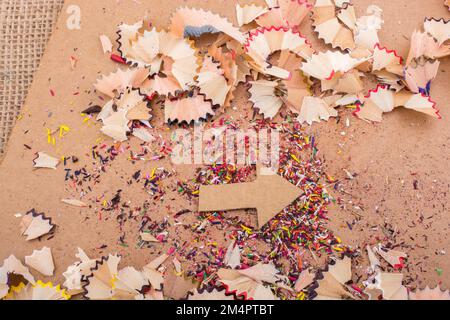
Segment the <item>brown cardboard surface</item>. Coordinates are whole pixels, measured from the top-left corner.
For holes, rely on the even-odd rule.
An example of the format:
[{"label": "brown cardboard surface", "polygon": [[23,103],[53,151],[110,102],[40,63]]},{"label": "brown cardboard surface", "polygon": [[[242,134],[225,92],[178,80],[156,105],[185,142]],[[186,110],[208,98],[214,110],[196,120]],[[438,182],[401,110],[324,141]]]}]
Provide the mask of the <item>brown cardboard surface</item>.
[{"label": "brown cardboard surface", "polygon": [[[119,246],[117,239],[123,232],[113,217],[98,218],[99,203],[90,208],[77,208],[62,204],[61,199],[78,198],[80,193],[64,182],[64,167],[53,170],[34,170],[32,163],[36,152],[43,151],[53,156],[76,155],[80,160],[78,166],[91,165],[91,148],[100,136],[98,125],[83,123],[80,114],[91,102],[98,104],[103,102],[92,93],[93,84],[98,76],[116,70],[117,65],[104,55],[98,37],[104,33],[114,40],[116,27],[120,22],[133,23],[147,14],[155,26],[167,27],[171,12],[181,5],[189,5],[215,11],[235,22],[234,1],[151,1],[75,0],[66,2],[55,32],[50,41],[22,112],[23,116],[16,125],[0,168],[0,201],[2,225],[0,243],[0,260],[14,253],[19,259],[44,246],[52,247],[56,268],[54,280],[62,281],[61,273],[75,260],[76,247],[82,247],[92,257],[117,252],[124,255],[123,264],[141,267],[169,248],[163,245],[149,249],[140,249],[133,246],[138,235],[136,226],[131,222],[122,227],[128,231],[129,247]],[[432,96],[441,111],[443,120],[437,121],[407,110],[399,110],[387,115],[381,124],[372,125],[359,121],[346,114],[351,121],[351,127],[345,127],[345,121],[322,123],[308,129],[316,134],[321,155],[327,162],[329,174],[345,180],[344,168],[358,174],[356,179],[349,181],[346,190],[349,195],[334,194],[345,199],[345,206],[332,206],[330,226],[341,237],[343,242],[361,246],[381,233],[380,225],[387,221],[400,231],[396,242],[409,254],[409,267],[404,273],[418,286],[442,284],[445,289],[450,287],[449,195],[450,177],[449,173],[450,113],[450,92],[448,88],[450,69],[450,60],[445,58],[432,88]],[[381,32],[381,43],[406,56],[411,32],[420,27],[425,16],[443,17],[448,19],[450,15],[441,0],[422,1],[418,0],[359,0],[354,2],[360,15],[370,3],[382,7],[385,23]],[[171,165],[167,159],[156,163],[148,161],[131,166],[126,157],[121,157],[101,179],[91,197],[106,195],[109,200],[119,188],[132,204],[141,203],[148,195],[135,185],[128,185],[126,179],[139,169],[149,172],[152,168]],[[47,214],[57,226],[55,238],[26,243],[19,230],[20,219],[13,216],[19,212],[24,213],[32,208]],[[197,203],[174,198],[169,205],[153,202],[150,209],[156,220],[183,209],[196,210]],[[66,7],[76,4],[81,7],[81,30],[66,29]],[[72,128],[64,138],[57,138],[56,147],[47,143],[46,127],[54,129],[63,124]],[[186,166],[177,168],[177,178],[191,178],[195,168]],[[246,95],[242,93],[235,105],[243,106],[240,112],[251,114]],[[315,44],[320,43],[311,31],[310,23],[306,23],[301,29]],[[189,240],[190,229],[170,236]],[[156,109],[155,126],[162,125],[162,112]],[[72,70],[69,59],[74,54],[78,59],[77,67]],[[419,190],[412,188],[413,180],[419,180]],[[255,225],[256,215],[249,215],[248,219]],[[130,144],[135,147],[140,143],[134,139]],[[218,235],[217,241],[224,242],[223,237]],[[347,222],[354,227],[350,231]]]}]

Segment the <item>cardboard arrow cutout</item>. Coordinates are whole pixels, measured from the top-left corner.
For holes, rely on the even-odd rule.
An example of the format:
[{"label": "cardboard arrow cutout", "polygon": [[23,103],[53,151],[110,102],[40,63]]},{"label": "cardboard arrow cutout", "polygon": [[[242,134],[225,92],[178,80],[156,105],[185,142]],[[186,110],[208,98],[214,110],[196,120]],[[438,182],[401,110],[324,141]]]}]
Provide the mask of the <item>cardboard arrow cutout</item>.
[{"label": "cardboard arrow cutout", "polygon": [[218,211],[225,211],[241,209],[256,208],[258,216],[258,225],[260,229],[264,225],[300,196],[301,192],[297,187],[285,179],[271,171],[270,172],[265,169],[263,171],[258,168],[258,175],[255,181],[247,183],[216,185],[202,185],[200,189],[199,212]]}]

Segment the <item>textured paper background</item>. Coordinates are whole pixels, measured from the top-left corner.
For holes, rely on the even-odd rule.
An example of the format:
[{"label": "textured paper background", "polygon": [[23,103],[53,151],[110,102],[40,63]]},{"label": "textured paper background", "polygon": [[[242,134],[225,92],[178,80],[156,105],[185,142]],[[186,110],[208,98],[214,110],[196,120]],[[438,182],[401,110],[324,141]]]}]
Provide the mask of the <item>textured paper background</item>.
[{"label": "textured paper background", "polygon": [[9,135],[22,106],[45,48],[60,10],[63,5],[64,0],[0,0],[0,7],[0,158],[2,157]]},{"label": "textured paper background", "polygon": [[[52,247],[55,259],[57,280],[61,280],[61,273],[74,261],[75,247],[80,246],[93,256],[116,251],[124,255],[124,264],[140,267],[168,248],[145,249],[123,248],[116,243],[120,232],[114,219],[99,221],[95,211],[63,206],[59,199],[78,196],[65,185],[61,166],[57,171],[32,171],[32,160],[36,151],[46,151],[54,155],[86,155],[99,136],[98,127],[83,125],[79,113],[95,98],[90,92],[97,75],[115,70],[117,66],[102,53],[98,38],[99,34],[107,34],[113,39],[118,22],[131,23],[143,17],[147,10],[155,26],[166,26],[171,12],[180,5],[190,5],[216,11],[235,22],[234,1],[143,1],[139,4],[132,0],[112,1],[101,0],[93,1],[68,1],[66,5],[76,4],[81,7],[82,17],[81,30],[67,30],[64,9],[47,49],[22,112],[23,116],[14,128],[6,155],[0,167],[0,197],[2,225],[0,243],[0,260],[12,253],[22,257],[45,245]],[[444,287],[450,288],[449,229],[450,222],[449,209],[449,145],[450,141],[449,110],[450,93],[448,89],[450,62],[446,59],[432,88],[432,94],[444,119],[436,121],[414,112],[399,110],[387,115],[381,124],[370,125],[352,118],[350,128],[345,127],[345,121],[322,123],[309,129],[316,134],[321,156],[326,160],[329,174],[342,179],[346,176],[342,168],[358,174],[357,179],[347,183],[347,191],[353,197],[345,197],[345,207],[332,206],[330,227],[347,243],[361,245],[376,235],[370,228],[388,221],[400,231],[397,241],[410,256],[408,276],[433,285],[442,282]],[[413,30],[420,27],[425,16],[443,17],[448,19],[450,15],[441,0],[415,1],[358,0],[355,4],[360,15],[372,3],[380,6],[384,11],[385,24],[381,33],[381,44],[398,51],[405,56],[408,49],[409,37]],[[54,239],[28,243],[19,235],[19,221],[13,214],[32,209],[47,213],[58,226]],[[139,168],[122,159],[115,162],[113,170],[106,174],[96,192],[111,195],[119,188],[123,188],[125,196],[137,204],[147,195],[138,189],[127,186],[122,176],[128,177]],[[72,128],[71,133],[54,147],[47,144],[45,127],[55,127],[64,123]],[[162,217],[183,208],[195,209],[196,205],[177,198],[169,209],[157,205],[153,207],[155,217]],[[179,178],[192,176],[193,168],[179,168]],[[77,68],[71,71],[69,59],[74,53],[79,59]],[[146,163],[141,166],[147,170],[168,163]],[[308,23],[301,28],[309,38],[314,39]],[[136,226],[128,225],[130,238],[136,237]],[[413,190],[413,179],[419,180],[419,190]],[[87,156],[81,158],[80,165],[91,162]],[[237,105],[244,104],[245,95],[236,100]],[[189,239],[188,232],[173,235]],[[352,231],[346,223],[356,221]],[[222,246],[223,236],[218,235],[217,240]],[[104,251],[97,248],[106,243],[107,247]],[[436,271],[437,267],[443,271],[440,277]],[[24,144],[31,146],[32,150],[25,149]],[[55,97],[49,94],[50,89],[55,92]]]}]

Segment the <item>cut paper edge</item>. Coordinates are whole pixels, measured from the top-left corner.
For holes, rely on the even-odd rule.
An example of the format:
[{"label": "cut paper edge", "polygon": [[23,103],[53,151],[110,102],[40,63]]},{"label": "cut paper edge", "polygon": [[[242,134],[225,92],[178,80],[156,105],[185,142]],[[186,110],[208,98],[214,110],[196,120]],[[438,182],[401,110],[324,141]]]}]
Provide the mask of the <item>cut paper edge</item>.
[{"label": "cut paper edge", "polygon": [[330,117],[337,117],[338,115],[337,111],[333,108],[328,105],[323,99],[316,97],[308,96],[304,97],[299,116],[298,116],[297,120],[301,123],[306,123],[311,126],[315,122],[320,122],[321,120],[328,121]]},{"label": "cut paper edge", "polygon": [[116,255],[111,255],[111,254],[106,257],[102,257],[100,260],[96,261],[95,266],[91,270],[91,274],[86,277],[86,284],[83,285],[84,294],[84,298],[91,300],[101,300],[112,299],[114,295],[114,284],[117,279],[118,271],[118,265],[120,261],[120,257]]},{"label": "cut paper edge", "polygon": [[[225,103],[228,94],[231,89],[231,87],[228,83],[224,75],[219,63],[213,62],[211,56],[206,56],[204,60],[204,65],[198,74],[197,83],[200,93],[205,95],[206,99],[210,100],[214,106],[216,105],[223,106]],[[212,64],[208,69],[205,64]]]},{"label": "cut paper edge", "polygon": [[391,250],[385,249],[380,245],[372,249],[378,254],[387,262],[393,267],[396,269],[401,269],[405,266],[404,262],[407,257],[406,253],[395,250]]},{"label": "cut paper edge", "polygon": [[389,50],[385,47],[381,47],[379,43],[377,43],[374,48],[373,57],[373,64],[372,71],[376,71],[389,68],[395,66],[401,66],[403,63],[403,58],[394,50]]},{"label": "cut paper edge", "polygon": [[397,273],[380,273],[375,277],[376,283],[375,288],[376,288],[382,291],[384,300],[408,300],[408,293],[406,287],[402,286],[403,278],[403,274]]},{"label": "cut paper edge", "polygon": [[212,57],[214,61],[218,62],[229,87],[229,89],[222,107],[223,110],[231,106],[232,102],[234,99],[234,92],[238,84],[243,77],[245,81],[246,75],[250,73],[250,69],[247,65],[247,69],[242,69],[243,65],[239,66],[237,62],[239,60],[241,64],[246,63],[245,59],[240,56],[238,57],[232,52],[227,52],[225,53],[221,47],[217,47],[213,45],[208,50],[208,54]]},{"label": "cut paper edge", "polygon": [[379,260],[372,249],[368,244],[366,247],[366,248],[370,265],[371,271],[374,272],[378,270],[380,268],[381,264]]},{"label": "cut paper edge", "polygon": [[195,281],[189,278],[182,276],[177,275],[173,272],[167,276],[166,284],[163,289],[165,299],[169,298],[176,300],[186,299],[189,293],[197,289],[199,284]]},{"label": "cut paper edge", "polygon": [[432,59],[437,59],[445,57],[450,55],[450,45],[445,45],[440,46],[434,38],[426,33],[418,31],[414,31],[412,34],[410,44],[410,48],[408,56],[406,63],[407,66],[411,64],[412,61],[421,57],[422,56]]},{"label": "cut paper edge", "polygon": [[356,24],[357,20],[355,10],[353,5],[348,2],[347,2],[345,7],[340,8],[337,13],[337,18],[348,28],[353,31],[357,30],[356,29]]},{"label": "cut paper edge", "polygon": [[266,3],[269,8],[273,8],[278,6],[278,0],[265,0]]},{"label": "cut paper edge", "polygon": [[360,103],[354,113],[354,115],[363,120],[374,122],[381,122],[383,113],[390,112],[397,107],[403,107],[417,111],[438,119],[441,119],[439,112],[435,107],[436,103],[431,100],[431,98],[422,94],[415,94],[404,90],[396,93],[389,89],[389,87],[384,85],[379,85],[374,89],[369,91],[368,95],[362,100],[362,106]]},{"label": "cut paper edge", "polygon": [[179,123],[185,122],[189,124],[192,122],[196,122],[202,119],[207,119],[208,115],[214,115],[215,113],[212,108],[212,103],[204,99],[203,95],[197,95],[194,97],[187,97],[176,100],[172,100],[166,99],[165,104],[164,110],[165,114],[165,119],[166,123],[174,122],[176,121]]},{"label": "cut paper edge", "polygon": [[409,292],[409,300],[450,300],[450,294],[449,290],[441,290],[440,286],[438,284],[434,289],[430,289],[428,285],[423,289],[422,290],[418,289],[414,292]]},{"label": "cut paper edge", "polygon": [[214,33],[223,32],[240,43],[244,43],[245,38],[241,31],[225,18],[224,18],[217,14],[201,9],[181,7],[172,15],[170,27],[169,28],[170,32],[179,37],[198,37],[205,33]]},{"label": "cut paper edge", "polygon": [[129,126],[129,123],[134,120],[149,120],[152,118],[151,111],[148,107],[148,96],[142,95],[139,89],[129,89],[124,92],[117,98],[110,101],[104,105],[101,112],[97,115],[97,120],[102,120],[103,124],[101,132],[115,140],[120,142],[128,140],[128,134],[131,130]]},{"label": "cut paper edge", "polygon": [[368,94],[363,98],[362,105],[358,104],[356,109],[353,114],[357,117],[363,120],[371,122],[382,122],[382,114],[385,112],[389,112],[393,110],[395,106],[394,98],[394,94],[387,86],[383,85],[378,85],[375,89],[369,90]]},{"label": "cut paper edge", "polygon": [[149,95],[157,94],[160,96],[175,96],[182,91],[182,88],[177,80],[172,76],[163,77],[156,75],[151,79],[146,80],[141,87],[142,91]]},{"label": "cut paper edge", "polygon": [[312,57],[305,62],[302,63],[301,70],[306,74],[312,77],[316,78],[320,80],[330,80],[337,72],[343,73],[347,72],[352,69],[356,67],[360,64],[366,61],[366,59],[357,59],[353,58],[348,54],[346,54],[339,52],[326,51],[328,52],[320,52],[316,54],[312,55]]},{"label": "cut paper edge", "polygon": [[204,289],[198,289],[193,292],[189,293],[188,298],[188,300],[194,300],[192,301],[198,300],[207,301],[205,300],[219,301],[230,300],[234,300],[234,296],[232,295],[227,295],[225,289],[220,290],[215,288],[214,288],[210,290]]},{"label": "cut paper edge", "polygon": [[122,94],[124,90],[134,88],[140,87],[149,75],[149,70],[143,68],[129,69],[125,71],[119,68],[116,72],[111,73],[107,76],[103,76],[97,80],[94,86],[97,91],[108,96],[108,97],[113,98],[118,94]]},{"label": "cut paper edge", "polygon": [[278,4],[282,14],[283,19],[287,22],[288,26],[295,28],[298,28],[305,18],[306,18],[313,7],[307,0],[278,0]]},{"label": "cut paper edge", "polygon": [[41,168],[52,169],[56,170],[56,168],[60,161],[56,158],[50,156],[44,152],[38,152],[37,157],[33,160],[34,166],[34,168]]},{"label": "cut paper edge", "polygon": [[[127,38],[130,43],[126,45],[126,51],[123,47],[122,41],[127,41],[121,38],[120,26],[119,28],[119,46],[118,50],[126,63],[130,65],[146,68],[150,68],[151,75],[155,75],[160,72],[165,56],[170,58],[174,61],[171,65],[171,75],[176,78],[182,88],[185,89],[194,84],[197,71],[200,67],[200,60],[198,51],[195,46],[193,41],[182,38],[178,38],[173,34],[164,30],[159,31],[154,28],[140,33],[140,29],[133,28],[129,33]],[[132,31],[135,34],[131,35]]]},{"label": "cut paper edge", "polygon": [[282,11],[280,7],[274,7],[269,9],[269,11],[255,19],[256,24],[261,27],[264,27],[269,28],[273,26],[276,27],[289,27],[288,22],[284,19]]},{"label": "cut paper edge", "polygon": [[144,288],[150,286],[148,279],[139,271],[132,267],[126,267],[118,271],[116,279],[114,281],[114,293],[112,299],[117,300],[133,300],[144,299],[142,292],[143,292]]},{"label": "cut paper edge", "polygon": [[439,19],[431,18],[425,18],[424,23],[424,30],[434,38],[437,40],[439,45],[441,45],[445,42],[450,39],[450,20],[444,20],[443,18]]},{"label": "cut paper edge", "polygon": [[42,236],[47,234],[52,231],[55,226],[52,222],[51,218],[45,217],[44,213],[38,213],[33,209],[28,212],[22,219],[20,225],[22,235],[26,236],[26,241],[30,241],[41,237]]},{"label": "cut paper edge", "polygon": [[22,264],[22,262],[13,255],[11,255],[4,260],[2,265],[0,268],[0,299],[4,298],[8,293],[10,289],[8,281],[10,276],[8,275],[13,274],[22,276],[25,280],[32,284],[35,284],[35,280],[29,271],[27,267]]},{"label": "cut paper edge", "polygon": [[308,83],[308,80],[299,69],[301,60],[302,59],[290,51],[282,50],[278,62],[279,66],[291,72],[291,76],[289,79],[281,81],[286,89],[286,95],[281,98],[290,111],[296,114],[300,113],[300,109],[303,102],[303,97],[311,95],[311,89]]},{"label": "cut paper edge", "polygon": [[277,300],[277,299],[270,288],[263,285],[248,278],[244,277],[240,277],[240,278],[232,280],[220,280],[225,290],[226,295],[233,295],[237,298],[242,298],[245,300],[265,300],[263,301],[272,300]]},{"label": "cut paper edge", "polygon": [[381,30],[382,26],[384,22],[382,19],[382,9],[375,5],[369,5],[366,11],[368,15],[359,17],[356,22],[356,30],[354,31],[355,37],[355,43],[356,47],[368,49],[372,50],[372,49],[379,41],[378,31]]},{"label": "cut paper edge", "polygon": [[127,59],[125,58],[131,50],[131,43],[136,40],[139,30],[143,28],[143,20],[136,23],[132,25],[130,25],[123,23],[118,26],[117,34],[118,36],[117,40],[116,40],[119,45],[117,50],[121,55],[122,58]]},{"label": "cut paper edge", "polygon": [[426,95],[430,95],[430,89],[432,80],[434,80],[437,75],[440,64],[440,61],[437,60],[433,62],[426,61],[422,64],[417,64],[416,66],[410,65],[405,68],[404,73],[404,81],[407,87],[411,92],[416,93],[423,93]]},{"label": "cut paper edge", "polygon": [[226,295],[233,295],[237,297],[242,297],[246,300],[276,300],[275,296],[270,289],[262,284],[264,282],[272,284],[279,280],[278,271],[272,263],[266,264],[261,263],[249,268],[241,270],[221,269],[217,273],[220,281],[224,287]]},{"label": "cut paper edge", "polygon": [[170,256],[166,254],[162,254],[154,259],[148,264],[143,268],[152,269],[154,269],[155,270],[159,268],[169,257]]},{"label": "cut paper edge", "polygon": [[327,44],[331,44],[333,48],[338,48],[342,50],[353,50],[355,47],[354,35],[352,31],[339,21],[335,11],[336,9],[335,5],[329,0],[325,0],[323,1],[316,1],[316,2],[313,8],[312,23],[314,30],[318,35],[319,39],[323,40]]},{"label": "cut paper edge", "polygon": [[62,199],[61,201],[66,204],[69,205],[77,207],[87,207],[88,205],[81,201],[76,199]]},{"label": "cut paper edge", "polygon": [[322,91],[333,90],[334,93],[355,94],[359,93],[364,90],[364,85],[361,79],[361,75],[362,75],[359,71],[355,69],[351,69],[351,70],[342,74],[342,73],[335,74],[330,80],[322,80],[321,85]]},{"label": "cut paper edge", "polygon": [[237,4],[236,7],[236,15],[238,23],[238,26],[241,27],[252,22],[257,18],[262,15],[268,12],[268,10],[266,7],[260,6],[254,4],[246,5],[241,5]]},{"label": "cut paper edge", "polygon": [[315,277],[315,274],[308,271],[310,270],[306,269],[302,271],[299,276],[295,283],[294,288],[296,292],[299,292],[311,285],[314,281]]},{"label": "cut paper edge", "polygon": [[29,282],[26,286],[23,282],[17,286],[11,288],[10,292],[5,298],[5,300],[37,300],[41,301],[46,300],[68,300],[72,297],[68,294],[67,294],[65,289],[61,289],[60,285],[54,286],[52,282],[46,283],[39,280],[34,285]]},{"label": "cut paper edge", "polygon": [[78,252],[75,256],[80,260],[69,266],[63,274],[65,281],[62,285],[67,288],[68,294],[75,295],[83,292],[83,282],[87,279],[85,278],[91,274],[91,269],[94,268],[97,260],[95,259],[90,259],[82,249],[78,247]]},{"label": "cut paper edge", "polygon": [[355,299],[355,297],[349,292],[345,289],[345,284],[351,280],[352,276],[351,263],[351,259],[348,257],[343,257],[345,258],[336,260],[334,265],[329,264],[327,271],[322,272],[322,278],[317,280],[317,286],[314,291],[317,295],[313,300],[340,300],[346,298]]},{"label": "cut paper edge", "polygon": [[275,92],[280,85],[280,82],[276,81],[259,80],[250,82],[251,86],[249,90],[250,96],[249,100],[253,103],[253,107],[259,110],[259,114],[263,114],[264,118],[269,118],[271,119],[277,115],[283,104],[282,100]]},{"label": "cut paper edge", "polygon": [[270,55],[277,51],[286,50],[292,52],[306,60],[310,58],[314,52],[312,46],[306,37],[299,33],[289,28],[283,27],[272,27],[266,28],[258,28],[250,32],[244,47],[247,53],[258,63],[261,61],[267,62]]},{"label": "cut paper edge", "polygon": [[230,267],[233,269],[241,265],[241,252],[239,246],[233,240],[228,247],[223,261],[225,265]]},{"label": "cut paper edge", "polygon": [[427,115],[437,119],[442,119],[438,109],[436,107],[436,102],[432,101],[430,97],[422,93],[416,94],[410,93],[406,91],[402,91],[397,93],[396,97],[397,103],[396,101],[396,106],[403,106],[404,108],[413,110]]},{"label": "cut paper edge", "polygon": [[136,65],[139,67],[149,67],[153,75],[157,74],[160,70],[165,57],[170,57],[173,61],[171,68],[170,73],[178,82],[182,89],[187,89],[195,83],[195,79],[200,66],[200,58],[198,50],[195,46],[193,41],[185,38],[178,38],[173,34],[164,30],[158,31],[154,28],[150,31],[146,31],[142,34],[137,34],[136,39],[131,45],[128,54],[122,56],[132,65]]},{"label": "cut paper edge", "polygon": [[25,263],[30,267],[37,271],[46,276],[53,276],[55,268],[51,251],[51,249],[47,247],[44,247],[40,250],[34,250],[30,256],[25,256]]},{"label": "cut paper edge", "polygon": [[104,35],[101,35],[99,38],[101,43],[103,52],[104,54],[112,52],[113,45],[111,41],[108,36]]}]

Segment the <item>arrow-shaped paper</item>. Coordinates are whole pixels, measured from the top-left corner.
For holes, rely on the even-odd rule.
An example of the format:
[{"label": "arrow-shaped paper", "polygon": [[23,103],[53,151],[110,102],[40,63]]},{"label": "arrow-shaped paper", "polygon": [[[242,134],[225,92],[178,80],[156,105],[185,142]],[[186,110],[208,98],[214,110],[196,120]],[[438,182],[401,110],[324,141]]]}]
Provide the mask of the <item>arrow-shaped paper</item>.
[{"label": "arrow-shaped paper", "polygon": [[220,211],[225,211],[241,209],[256,208],[258,216],[258,224],[260,228],[264,225],[289,205],[301,195],[301,190],[285,179],[275,173],[263,175],[259,173],[255,181],[247,183],[216,185],[202,185],[200,188],[199,212]]}]

